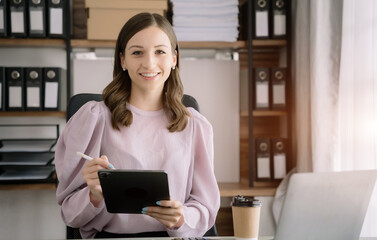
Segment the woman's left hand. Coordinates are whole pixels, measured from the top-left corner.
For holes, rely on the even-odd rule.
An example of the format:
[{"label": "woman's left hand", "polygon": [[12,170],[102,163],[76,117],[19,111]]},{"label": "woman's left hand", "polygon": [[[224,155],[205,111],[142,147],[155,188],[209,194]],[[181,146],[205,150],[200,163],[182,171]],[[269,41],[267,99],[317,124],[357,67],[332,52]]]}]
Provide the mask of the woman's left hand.
[{"label": "woman's left hand", "polygon": [[163,224],[168,228],[178,228],[183,225],[184,221],[182,211],[182,203],[176,200],[161,200],[163,201],[159,201],[160,205],[161,206],[153,206],[145,208],[143,208],[143,213],[150,216],[154,218]]}]

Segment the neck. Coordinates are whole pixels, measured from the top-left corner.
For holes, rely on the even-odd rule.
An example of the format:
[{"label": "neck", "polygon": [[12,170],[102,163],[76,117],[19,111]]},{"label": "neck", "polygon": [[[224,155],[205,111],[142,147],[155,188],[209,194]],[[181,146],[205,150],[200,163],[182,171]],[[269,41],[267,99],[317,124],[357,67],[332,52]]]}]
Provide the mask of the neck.
[{"label": "neck", "polygon": [[150,94],[152,93],[144,94],[139,93],[135,94],[132,90],[131,95],[129,101],[130,104],[142,110],[149,111],[154,111],[159,110],[163,108],[162,95],[163,93],[161,92],[157,94]]}]

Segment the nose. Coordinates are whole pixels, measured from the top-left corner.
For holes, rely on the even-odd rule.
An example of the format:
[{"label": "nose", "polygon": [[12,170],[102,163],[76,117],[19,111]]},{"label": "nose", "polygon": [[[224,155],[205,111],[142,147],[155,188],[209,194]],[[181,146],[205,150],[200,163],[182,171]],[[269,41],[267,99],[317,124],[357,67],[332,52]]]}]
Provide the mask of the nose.
[{"label": "nose", "polygon": [[143,67],[147,69],[152,69],[156,64],[156,58],[154,54],[152,53],[148,53],[150,54],[145,54],[144,60],[143,63]]}]

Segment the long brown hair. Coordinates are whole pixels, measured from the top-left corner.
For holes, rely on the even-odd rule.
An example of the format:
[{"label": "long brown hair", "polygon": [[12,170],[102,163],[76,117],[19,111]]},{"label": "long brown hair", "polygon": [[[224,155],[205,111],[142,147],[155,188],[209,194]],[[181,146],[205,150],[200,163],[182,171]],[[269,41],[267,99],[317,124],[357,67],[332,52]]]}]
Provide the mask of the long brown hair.
[{"label": "long brown hair", "polygon": [[104,102],[111,112],[111,122],[113,128],[119,130],[119,126],[130,126],[133,120],[133,116],[130,110],[126,106],[126,102],[128,102],[131,94],[131,80],[127,71],[122,70],[120,58],[120,53],[124,54],[125,48],[128,42],[135,34],[144,29],[151,26],[156,26],[166,33],[170,40],[173,54],[177,54],[177,61],[176,68],[172,70],[170,75],[164,85],[163,102],[164,108],[169,120],[167,128],[170,132],[181,131],[186,127],[188,118],[191,114],[182,103],[183,91],[183,87],[179,73],[179,48],[177,38],[171,25],[166,18],[158,14],[145,13],[141,13],[134,16],[125,23],[118,36],[115,49],[114,60],[113,80],[107,85],[102,94]]}]

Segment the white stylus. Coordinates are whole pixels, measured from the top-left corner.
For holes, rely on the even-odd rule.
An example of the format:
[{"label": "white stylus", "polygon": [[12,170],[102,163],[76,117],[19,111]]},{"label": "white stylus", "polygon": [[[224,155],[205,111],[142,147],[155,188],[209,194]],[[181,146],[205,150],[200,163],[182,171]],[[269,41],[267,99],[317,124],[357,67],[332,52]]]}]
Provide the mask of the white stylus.
[{"label": "white stylus", "polygon": [[[84,154],[85,153],[77,152],[77,155],[85,159],[90,161],[94,159],[93,158],[89,156]],[[108,164],[109,168],[114,169],[116,168],[110,163]]]}]

